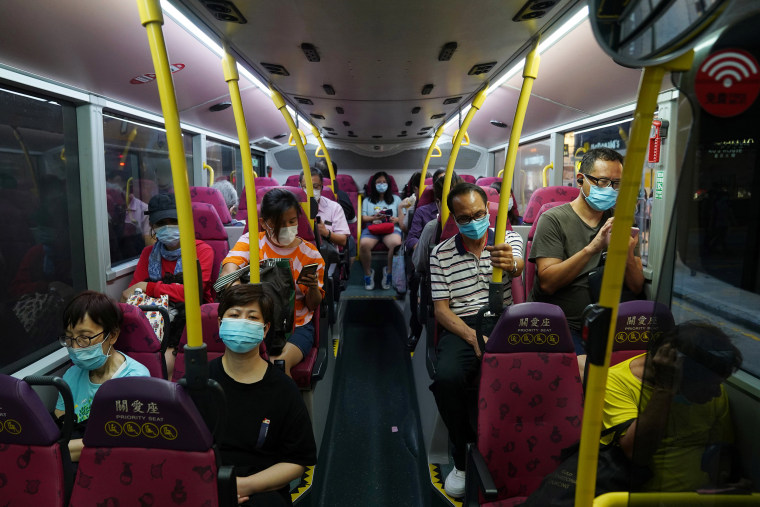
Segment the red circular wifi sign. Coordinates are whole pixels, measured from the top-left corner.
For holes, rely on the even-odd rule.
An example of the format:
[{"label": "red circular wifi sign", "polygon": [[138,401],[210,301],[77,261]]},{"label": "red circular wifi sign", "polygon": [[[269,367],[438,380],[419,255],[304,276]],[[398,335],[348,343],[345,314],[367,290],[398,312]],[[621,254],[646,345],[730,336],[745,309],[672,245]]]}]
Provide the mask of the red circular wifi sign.
[{"label": "red circular wifi sign", "polygon": [[747,110],[754,102],[760,91],[760,66],[752,54],[740,49],[726,49],[711,54],[704,60],[697,73],[695,81],[695,90],[699,103],[706,112],[719,117],[730,117],[738,115]]}]

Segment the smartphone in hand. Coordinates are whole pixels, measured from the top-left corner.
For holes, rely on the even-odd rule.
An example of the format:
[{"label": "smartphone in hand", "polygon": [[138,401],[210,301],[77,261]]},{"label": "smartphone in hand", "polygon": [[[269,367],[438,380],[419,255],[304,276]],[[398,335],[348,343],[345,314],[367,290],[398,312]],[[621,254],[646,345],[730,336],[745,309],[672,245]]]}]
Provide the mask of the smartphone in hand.
[{"label": "smartphone in hand", "polygon": [[301,284],[302,282],[302,277],[312,275],[317,273],[319,265],[316,263],[313,264],[310,264],[303,267],[296,282],[296,283]]}]

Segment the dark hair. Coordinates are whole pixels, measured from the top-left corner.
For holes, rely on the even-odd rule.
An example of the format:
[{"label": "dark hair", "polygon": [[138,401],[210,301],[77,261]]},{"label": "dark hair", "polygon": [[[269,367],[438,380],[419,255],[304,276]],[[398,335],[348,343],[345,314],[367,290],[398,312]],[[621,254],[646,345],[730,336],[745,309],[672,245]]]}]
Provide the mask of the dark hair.
[{"label": "dark hair", "polygon": [[115,301],[106,295],[95,291],[88,290],[81,293],[74,297],[68,304],[64,310],[62,321],[64,330],[70,327],[74,327],[87,316],[95,323],[100,326],[108,333],[120,329],[123,319],[123,314],[121,309]]},{"label": "dark hair", "polygon": [[421,172],[418,171],[413,174],[408,181],[402,190],[401,197],[405,199],[411,196],[412,194],[416,194],[415,189],[419,190],[420,184]]},{"label": "dark hair", "polygon": [[[442,200],[443,190],[444,185],[445,181],[445,177],[441,177],[436,179],[434,175],[434,185],[433,183],[434,198],[439,201]],[[458,184],[462,182],[462,181],[454,171],[452,174],[451,184],[450,182],[452,188]]]},{"label": "dark hair", "polygon": [[481,196],[483,202],[486,206],[487,210],[487,196],[484,190],[480,187],[474,184],[465,182],[461,182],[452,187],[447,197],[447,205],[449,210],[453,215],[453,203],[455,198],[461,195],[467,194],[474,192]]},{"label": "dark hair", "polygon": [[489,186],[494,189],[498,192],[501,193],[502,181],[498,180],[491,183]]},{"label": "dark hair", "polygon": [[[327,176],[323,176],[323,174],[317,167],[313,166],[309,168],[312,178],[316,176],[319,180],[319,183],[322,184],[322,178],[325,177],[329,179],[329,173]],[[304,171],[301,171],[299,178],[299,183],[303,185],[304,179]],[[312,182],[313,185],[313,180]]]},{"label": "dark hair", "polygon": [[[326,158],[321,158],[316,162],[315,167],[322,172],[323,177],[330,179],[330,172],[327,165]],[[331,163],[333,170],[333,172],[336,176],[338,173],[338,167],[336,162],[331,159]]]},{"label": "dark hair", "polygon": [[218,308],[218,315],[221,319],[228,309],[235,306],[245,306],[255,302],[259,305],[263,319],[265,323],[272,323],[274,319],[274,303],[271,297],[265,292],[264,287],[260,284],[240,284],[226,289],[220,297],[220,302]]},{"label": "dark hair", "polygon": [[678,325],[655,338],[650,344],[648,355],[652,358],[660,348],[666,344],[671,344],[681,353],[718,375],[725,378],[729,376],[739,368],[743,360],[742,354],[727,335],[719,328],[706,322],[698,321],[689,321]]},{"label": "dark hair", "polygon": [[299,217],[303,212],[300,203],[294,194],[288,190],[281,188],[274,188],[264,194],[261,202],[260,219],[263,221],[270,221],[274,223],[272,235],[277,239],[282,225],[282,217],[287,210],[295,208]]},{"label": "dark hair", "polygon": [[438,168],[433,174],[432,178],[433,182],[442,174],[445,174],[446,170],[447,169],[442,168]]},{"label": "dark hair", "polygon": [[623,158],[621,154],[609,148],[596,148],[585,153],[582,159],[579,172],[585,174],[590,174],[592,171],[597,160],[608,161],[615,161],[623,163]]},{"label": "dark hair", "polygon": [[369,181],[368,186],[370,201],[373,203],[378,203],[380,200],[380,195],[375,186],[375,181],[380,177],[385,177],[386,181],[388,184],[388,189],[384,194],[384,201],[388,204],[392,204],[394,200],[393,195],[391,191],[391,181],[388,175],[383,171],[379,171],[372,176]]}]

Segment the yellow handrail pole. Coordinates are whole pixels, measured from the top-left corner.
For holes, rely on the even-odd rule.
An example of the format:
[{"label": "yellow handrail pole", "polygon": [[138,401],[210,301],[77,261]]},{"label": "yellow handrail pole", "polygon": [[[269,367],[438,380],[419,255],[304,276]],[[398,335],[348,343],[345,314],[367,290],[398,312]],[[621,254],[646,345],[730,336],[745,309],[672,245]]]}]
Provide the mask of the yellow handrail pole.
[{"label": "yellow handrail pole", "polygon": [[134,177],[129,177],[126,183],[125,198],[125,199],[127,207],[129,206],[131,199],[130,194],[131,186],[132,188]]},{"label": "yellow handrail pole", "polygon": [[207,170],[209,174],[209,187],[213,186],[213,185],[215,178],[215,173],[213,168],[209,165],[205,163],[204,162],[203,167],[203,168]]},{"label": "yellow handrail pole", "polygon": [[121,160],[124,161],[129,150],[138,132],[137,127],[134,127],[130,132],[128,136],[127,142],[121,156]]},{"label": "yellow handrail pole", "polygon": [[447,204],[447,199],[453,175],[455,164],[462,141],[467,131],[467,129],[473,117],[482,106],[485,100],[488,87],[486,86],[476,94],[472,102],[471,107],[465,117],[452,142],[452,146],[446,170],[442,196],[441,211],[441,221],[442,227],[445,225],[449,215],[449,210]]},{"label": "yellow handrail pole", "polygon": [[594,500],[593,507],[627,507],[631,505],[642,507],[681,506],[687,507],[698,506],[712,507],[716,505],[725,506],[741,506],[758,505],[760,501],[760,493],[725,495],[700,494],[695,492],[650,492],[644,493],[612,492],[601,495]]},{"label": "yellow handrail pole", "polygon": [[[497,242],[502,242],[505,236],[508,217],[509,205],[517,153],[521,134],[533,84],[537,76],[540,61],[540,57],[538,52],[539,38],[535,39],[533,47],[527,55],[522,75],[523,81],[515,113],[513,125],[507,150],[503,172],[500,199],[495,231]],[[493,283],[500,284],[503,279],[503,273],[501,269],[493,267]]]},{"label": "yellow handrail pole", "polygon": [[194,227],[186,165],[177,105],[162,28],[163,20],[162,11],[158,0],[137,0],[141,23],[146,29],[153,61],[165,123],[166,133],[179,222],[182,264],[186,267],[183,272],[187,333],[187,342],[190,347],[200,347],[203,343],[201,332],[200,297],[199,282],[196,268],[197,262]]},{"label": "yellow handrail pole", "polygon": [[328,151],[325,145],[321,134],[317,128],[313,125],[311,125],[312,134],[314,135],[318,142],[324,154],[326,161],[329,173],[331,183],[330,187],[332,192],[335,193],[334,184],[335,176],[330,156]]},{"label": "yellow handrail pole", "polygon": [[444,130],[444,125],[442,124],[436,131],[433,139],[429,148],[427,152],[421,172],[419,188],[419,197],[421,198],[423,192],[425,188],[425,182],[427,169],[433,152],[437,145],[437,142]]},{"label": "yellow handrail pole", "polygon": [[356,240],[357,246],[357,253],[356,258],[358,261],[360,250],[358,245],[360,245],[362,226],[362,196],[360,193],[357,197],[357,236]]},{"label": "yellow handrail pole", "polygon": [[272,99],[276,106],[283,116],[291,132],[291,136],[296,144],[298,151],[306,185],[307,201],[305,204],[304,209],[309,220],[310,226],[313,230],[314,225],[314,221],[311,214],[311,201],[313,197],[313,189],[310,168],[301,133],[300,133],[287,109],[286,104],[281,94],[275,89],[270,87],[272,94]]},{"label": "yellow handrail pole", "polygon": [[260,283],[260,265],[257,206],[256,201],[257,200],[249,137],[246,124],[239,86],[239,75],[236,60],[226,50],[222,60],[224,79],[228,84],[238,136],[241,152],[244,185],[246,190],[246,203],[248,210],[249,249],[250,257],[250,283]]},{"label": "yellow handrail pole", "polygon": [[690,68],[694,52],[689,52],[668,63],[658,66],[644,68],[640,84],[638,98],[625,159],[620,189],[615,208],[615,214],[601,288],[599,303],[602,307],[611,308],[610,326],[608,331],[606,353],[603,366],[588,362],[587,386],[581,435],[575,503],[575,507],[590,507],[594,500],[599,444],[602,422],[602,414],[607,376],[618,311],[618,306],[624,278],[631,224],[637,199],[653,116],[663,76],[668,71],[682,71]]},{"label": "yellow handrail pole", "polygon": [[543,187],[545,187],[549,186],[548,184],[547,175],[547,171],[554,168],[553,162],[551,162],[543,168],[542,173],[542,183]]}]

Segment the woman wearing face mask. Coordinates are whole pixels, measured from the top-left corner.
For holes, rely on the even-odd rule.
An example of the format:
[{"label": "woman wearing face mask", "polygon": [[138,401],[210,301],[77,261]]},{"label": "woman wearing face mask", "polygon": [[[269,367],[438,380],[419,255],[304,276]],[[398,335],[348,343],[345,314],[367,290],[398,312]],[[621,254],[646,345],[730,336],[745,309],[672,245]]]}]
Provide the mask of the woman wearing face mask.
[{"label": "woman wearing face mask", "polygon": [[[180,239],[175,198],[175,194],[156,194],[149,202],[147,213],[150,221],[151,233],[156,239],[156,243],[143,249],[128,289],[122,293],[122,302],[126,301],[138,289],[150,297],[159,297],[165,294],[169,296],[171,323],[165,337],[167,352],[167,366],[170,379],[173,370],[174,352],[179,343],[185,323],[184,312],[184,302],[183,269],[181,257]],[[214,297],[211,276],[214,259],[213,249],[203,241],[195,240],[197,258],[201,266],[204,302],[212,302]]]},{"label": "woman wearing face mask", "polygon": [[[148,369],[137,361],[114,349],[114,345],[118,339],[123,315],[118,305],[106,295],[92,291],[87,291],[78,295],[68,304],[63,313],[63,323],[64,333],[58,340],[67,350],[73,365],[64,373],[63,378],[69,386],[72,392],[77,421],[76,427],[69,444],[72,461],[78,462],[83,445],[82,440],[93,397],[101,384],[110,379],[133,376],[150,376]],[[65,413],[63,399],[59,396],[55,411],[56,417],[61,417]]]},{"label": "woman wearing face mask", "polygon": [[[239,498],[246,505],[290,505],[289,482],[301,476],[306,467],[316,464],[316,446],[308,413],[298,389],[279,369],[266,362],[259,354],[259,347],[269,329],[273,316],[273,302],[260,285],[245,284],[231,287],[223,293],[218,310],[220,321],[219,336],[226,346],[225,355],[209,362],[209,377],[219,382],[226,394],[227,418],[220,447],[222,464],[234,466]],[[200,408],[205,415],[214,412],[204,401]]]},{"label": "woman wearing face mask", "polygon": [[[281,354],[277,356],[270,356],[271,360],[285,360],[285,372],[290,376],[290,369],[301,361],[311,349],[314,342],[315,324],[312,320],[314,312],[318,307],[324,296],[323,284],[325,263],[316,247],[297,236],[298,218],[303,211],[295,195],[286,189],[274,188],[265,194],[261,202],[260,219],[261,226],[264,231],[259,233],[259,254],[261,260],[272,258],[283,258],[290,259],[293,279],[299,281],[296,285],[295,310],[295,330],[291,335]],[[229,274],[249,264],[249,233],[243,234],[222,263],[221,275]],[[310,264],[318,264],[316,274],[300,277],[301,269]]]},{"label": "woman wearing face mask", "polygon": [[[392,265],[394,249],[402,243],[402,227],[405,227],[403,221],[399,219],[399,205],[401,201],[400,197],[391,192],[389,186],[389,179],[386,173],[381,171],[371,177],[368,184],[369,193],[362,202],[362,223],[364,227],[361,233],[360,246],[360,259],[364,272],[365,290],[374,290],[374,271],[371,267],[371,251],[380,240],[388,247],[387,264],[383,269],[382,289],[390,289],[392,282]],[[384,217],[394,225],[393,232],[382,235],[371,234],[367,225],[383,221]]]}]

